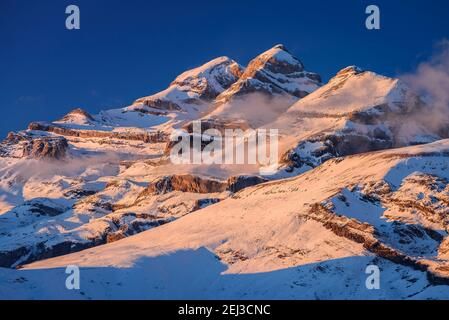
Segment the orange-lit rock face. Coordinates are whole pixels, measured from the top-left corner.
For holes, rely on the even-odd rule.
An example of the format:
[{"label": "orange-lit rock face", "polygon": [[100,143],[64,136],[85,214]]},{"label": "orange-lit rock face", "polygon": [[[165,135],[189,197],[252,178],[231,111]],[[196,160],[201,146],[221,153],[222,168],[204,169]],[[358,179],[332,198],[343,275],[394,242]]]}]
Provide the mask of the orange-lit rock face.
[{"label": "orange-lit rock face", "polygon": [[245,94],[254,93],[288,95],[298,98],[302,98],[319,87],[321,83],[321,77],[315,73],[305,71],[303,63],[298,59],[289,53],[283,45],[277,45],[258,56],[249,63],[245,71],[237,82],[215,99],[218,105],[228,102],[235,97],[240,97]]}]

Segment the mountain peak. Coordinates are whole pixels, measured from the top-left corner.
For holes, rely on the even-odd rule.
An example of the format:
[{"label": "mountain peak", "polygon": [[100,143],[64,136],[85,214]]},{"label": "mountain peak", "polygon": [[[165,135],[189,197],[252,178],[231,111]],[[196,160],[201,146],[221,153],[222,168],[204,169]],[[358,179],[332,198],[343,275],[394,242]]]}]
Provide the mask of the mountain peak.
[{"label": "mountain peak", "polygon": [[211,74],[215,71],[220,68],[234,67],[238,77],[238,71],[242,72],[241,71],[241,67],[233,60],[226,56],[221,56],[210,61],[200,66],[186,71],[182,73],[174,80],[172,84],[180,83],[192,78],[197,78],[206,77]]},{"label": "mountain peak", "polygon": [[[359,112],[375,113],[394,112],[400,113],[406,111],[408,107],[412,108],[416,103],[406,98],[409,94],[403,85],[398,84],[398,80],[364,70],[355,66],[349,66],[340,71],[326,84],[305,99],[297,102],[289,109],[292,111],[297,111],[309,113],[318,112],[322,115],[329,115],[342,117]],[[384,106],[382,110],[375,109],[380,106]]]},{"label": "mountain peak", "polygon": [[279,44],[264,52],[251,61],[248,66],[247,70],[248,74],[255,70],[258,70],[262,68],[265,68],[272,72],[279,73],[285,73],[300,72],[304,71],[304,66],[302,62],[288,51],[284,45]]},{"label": "mountain peak", "polygon": [[337,76],[342,75],[354,75],[359,74],[365,71],[361,68],[357,66],[353,65],[346,67],[341,70],[337,73]]},{"label": "mountain peak", "polygon": [[302,62],[287,51],[286,47],[282,44],[278,44],[254,58],[248,65],[245,71],[238,81],[218,97],[219,104],[227,102],[234,96],[242,96],[240,94],[258,92],[272,94],[287,94],[298,98],[302,98],[319,87],[321,84],[321,78],[318,74],[306,71]]},{"label": "mountain peak", "polygon": [[168,88],[158,93],[138,99],[134,103],[128,110],[133,109],[142,110],[142,104],[146,107],[158,110],[173,111],[182,111],[192,115],[202,111],[208,107],[207,102],[212,100],[236,82],[243,72],[243,68],[238,63],[226,56],[221,56],[210,61],[198,67],[186,71],[182,73],[170,84]]},{"label": "mountain peak", "polygon": [[85,117],[91,120],[93,120],[93,118],[88,112],[81,108],[77,108],[72,110],[67,114],[70,115],[80,115]]},{"label": "mountain peak", "polygon": [[90,124],[95,121],[95,120],[92,115],[91,115],[86,111],[80,108],[75,108],[77,109],[72,110],[61,119],[55,122],[60,123],[65,123],[78,124],[83,125]]},{"label": "mountain peak", "polygon": [[274,46],[273,49],[280,49],[288,52],[287,48],[282,44],[278,44]]}]

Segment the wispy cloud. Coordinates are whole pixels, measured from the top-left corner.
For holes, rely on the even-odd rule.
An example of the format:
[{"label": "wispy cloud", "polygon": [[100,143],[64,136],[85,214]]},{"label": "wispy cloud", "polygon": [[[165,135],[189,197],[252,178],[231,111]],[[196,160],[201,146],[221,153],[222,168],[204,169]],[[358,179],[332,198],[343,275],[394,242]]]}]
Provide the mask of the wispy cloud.
[{"label": "wispy cloud", "polygon": [[408,84],[413,90],[421,95],[426,101],[431,109],[420,115],[422,124],[437,130],[442,130],[449,127],[449,40],[445,39],[436,44],[434,52],[430,59],[420,64],[415,72],[403,75],[400,78]]}]

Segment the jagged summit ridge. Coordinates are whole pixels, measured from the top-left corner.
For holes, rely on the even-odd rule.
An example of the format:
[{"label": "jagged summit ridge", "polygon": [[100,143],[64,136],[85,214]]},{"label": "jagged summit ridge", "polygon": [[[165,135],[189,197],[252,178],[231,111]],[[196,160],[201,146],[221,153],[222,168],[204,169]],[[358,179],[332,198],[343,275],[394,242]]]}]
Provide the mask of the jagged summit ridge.
[{"label": "jagged summit ridge", "polygon": [[204,117],[209,123],[213,122],[217,128],[222,126],[219,122],[233,122],[234,126],[245,128],[250,127],[254,128],[266,124],[285,112],[288,107],[298,100],[306,96],[321,86],[321,78],[318,74],[306,71],[302,62],[294,56],[282,45],[277,45],[252,59],[240,78],[232,85],[215,99],[214,108]]},{"label": "jagged summit ridge", "polygon": [[244,69],[233,60],[226,56],[222,56],[212,60],[199,67],[184,72],[177,77],[170,85],[174,85],[187,86],[187,88],[193,89],[196,81],[202,82],[203,81],[218,81],[215,83],[209,83],[210,88],[208,89],[212,90],[214,95],[216,95],[220,93],[230,86],[234,82],[236,77],[239,77]]},{"label": "jagged summit ridge", "polygon": [[226,103],[236,97],[249,93],[258,92],[271,95],[276,94],[280,95],[285,94],[291,95],[297,98],[301,98],[317,89],[321,83],[321,77],[315,73],[305,71],[303,63],[287,51],[283,45],[276,45],[276,46],[264,52],[252,60],[248,65],[245,71],[237,82],[216,98],[218,104]]}]

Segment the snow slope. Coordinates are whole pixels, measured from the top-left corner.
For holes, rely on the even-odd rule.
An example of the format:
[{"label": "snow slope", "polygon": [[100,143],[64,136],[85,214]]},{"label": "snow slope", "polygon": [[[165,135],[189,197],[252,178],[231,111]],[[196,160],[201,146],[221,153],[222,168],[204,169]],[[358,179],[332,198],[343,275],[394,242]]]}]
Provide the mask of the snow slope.
[{"label": "snow slope", "polygon": [[[317,168],[295,178],[268,183],[243,190],[233,197],[162,226],[116,242],[77,253],[34,263],[8,277],[30,277],[33,285],[38,286],[35,297],[54,297],[52,291],[39,286],[37,274],[61,274],[61,268],[71,264],[81,266],[85,284],[99,275],[99,284],[87,284],[83,289],[84,297],[65,291],[58,292],[72,298],[95,297],[123,298],[136,297],[130,290],[138,277],[144,277],[139,297],[154,298],[275,298],[279,297],[343,299],[356,298],[448,298],[447,274],[447,216],[421,216],[404,203],[390,200],[401,195],[404,189],[411,189],[410,180],[417,175],[432,177],[445,181],[449,180],[448,165],[449,139],[432,144],[353,156],[329,161]],[[382,290],[369,292],[364,285],[365,276],[364,269],[369,264],[379,265],[382,270]],[[400,210],[390,210],[392,204],[410,212],[410,218],[406,220]],[[418,199],[434,196],[443,189],[427,189],[434,194],[424,196],[417,190]],[[110,285],[107,292],[99,288],[103,283],[118,283],[122,285]],[[408,234],[408,243],[396,242],[401,235]],[[412,188],[422,188],[422,183]],[[385,239],[385,228],[389,228]],[[13,271],[2,271],[7,274]]]}]

